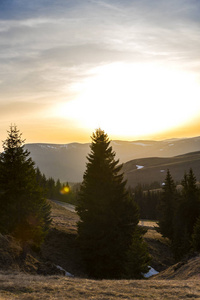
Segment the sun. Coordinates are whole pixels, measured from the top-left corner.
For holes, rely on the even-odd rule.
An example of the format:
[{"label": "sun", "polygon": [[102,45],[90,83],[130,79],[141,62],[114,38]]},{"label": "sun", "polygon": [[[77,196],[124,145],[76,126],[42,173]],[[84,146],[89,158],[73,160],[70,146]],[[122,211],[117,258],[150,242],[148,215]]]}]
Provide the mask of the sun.
[{"label": "sun", "polygon": [[79,125],[92,130],[100,127],[110,134],[125,137],[133,137],[146,136],[173,129],[189,121],[200,113],[200,88],[196,78],[193,74],[153,64],[136,64],[114,63],[101,66],[93,69],[88,72],[86,79],[79,83],[73,85],[73,89],[78,96],[73,100],[60,105],[55,109],[58,116],[76,121]]}]

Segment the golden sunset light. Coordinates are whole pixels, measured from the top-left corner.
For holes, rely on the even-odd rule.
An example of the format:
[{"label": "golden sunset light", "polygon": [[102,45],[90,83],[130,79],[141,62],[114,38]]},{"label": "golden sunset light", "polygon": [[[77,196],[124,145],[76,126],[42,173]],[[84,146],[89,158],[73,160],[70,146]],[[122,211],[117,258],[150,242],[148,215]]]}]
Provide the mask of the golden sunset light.
[{"label": "golden sunset light", "polygon": [[186,124],[199,115],[200,109],[200,89],[195,74],[189,74],[176,70],[172,70],[154,65],[148,64],[129,64],[117,63],[99,67],[90,72],[91,75],[80,84],[74,84],[73,88],[77,95],[74,100],[62,104],[58,104],[54,112],[57,117],[75,120],[77,124],[89,129],[101,127],[112,135],[130,138],[133,137],[150,136],[175,129]]},{"label": "golden sunset light", "polygon": [[0,133],[3,141],[9,124],[17,124],[27,138],[26,142],[68,143],[73,142],[89,142],[91,133],[99,127],[105,130],[112,139],[153,139],[157,140],[175,137],[188,137],[200,135],[200,100],[199,53],[200,43],[199,35],[200,25],[197,13],[199,5],[196,1],[172,2],[154,1],[150,3],[145,1],[102,1],[98,0],[69,2],[61,1],[57,4],[50,3],[46,6],[43,1],[35,1],[33,5],[15,0],[11,2],[2,1],[0,5],[0,43],[1,47],[0,58]]}]

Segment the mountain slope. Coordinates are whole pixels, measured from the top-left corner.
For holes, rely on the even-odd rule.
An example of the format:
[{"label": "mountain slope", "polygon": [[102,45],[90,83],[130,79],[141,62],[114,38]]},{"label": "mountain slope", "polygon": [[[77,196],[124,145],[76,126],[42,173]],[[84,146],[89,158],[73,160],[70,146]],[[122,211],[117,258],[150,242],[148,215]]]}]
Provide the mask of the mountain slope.
[{"label": "mountain slope", "polygon": [[172,176],[175,181],[181,181],[185,172],[188,172],[190,168],[192,168],[198,180],[200,179],[200,151],[194,152],[168,158],[151,157],[151,158],[136,159],[128,162],[124,164],[123,169],[126,178],[129,186],[134,187],[139,183],[145,184],[149,184],[157,180],[161,185],[164,181],[166,176],[167,170],[168,168]]},{"label": "mountain slope", "polygon": [[52,177],[55,179],[59,179],[64,182],[81,182],[85,168],[86,161],[86,157],[89,152],[89,144],[70,143],[72,144],[61,145],[57,144],[26,144],[26,148],[30,151],[32,159],[40,169],[40,171],[48,177]]},{"label": "mountain slope", "polygon": [[170,279],[177,280],[198,280],[199,282],[200,274],[200,256],[199,254],[195,256],[187,260],[187,259],[184,260],[175,264],[176,265],[171,266],[165,270],[161,272],[157,275],[151,278],[150,280],[172,280]]},{"label": "mountain slope", "polygon": [[[86,166],[86,157],[90,150],[89,143],[84,144],[78,143],[73,143],[61,145],[62,144],[45,144],[37,143],[35,144],[26,144],[26,148],[31,152],[31,156],[41,171],[43,173],[48,177],[52,177],[55,179],[60,179],[61,181],[78,182],[82,181],[83,176]],[[124,163],[131,160],[146,157],[170,157],[200,150],[200,137],[194,137],[196,138],[178,139],[159,141],[112,141],[111,145],[116,153],[116,158],[120,158],[120,163]]]}]

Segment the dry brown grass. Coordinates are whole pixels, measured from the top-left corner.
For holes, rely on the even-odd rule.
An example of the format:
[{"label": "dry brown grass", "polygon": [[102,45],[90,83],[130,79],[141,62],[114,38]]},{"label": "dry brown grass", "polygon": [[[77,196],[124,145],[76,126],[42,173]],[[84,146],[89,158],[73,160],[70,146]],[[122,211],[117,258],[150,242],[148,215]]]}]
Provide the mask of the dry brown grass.
[{"label": "dry brown grass", "polygon": [[160,281],[130,280],[105,280],[99,281],[75,278],[70,278],[54,276],[49,277],[18,274],[0,274],[0,299],[42,299],[103,299],[160,299],[200,299],[200,285],[199,281],[170,281],[164,280]]},{"label": "dry brown grass", "polygon": [[160,233],[150,227],[147,232],[144,236],[144,238],[147,243],[149,252],[152,258],[151,265],[153,268],[160,272],[164,270],[173,264],[174,264],[174,258],[169,246],[169,241],[165,238],[162,237]]},{"label": "dry brown grass", "polygon": [[[161,300],[176,299],[200,299],[200,285],[199,280],[160,280],[157,277],[153,280],[105,280],[99,281],[80,278],[83,274],[81,274],[80,267],[79,255],[76,243],[76,223],[78,219],[77,215],[57,205],[52,203],[52,212],[53,222],[51,230],[42,251],[45,258],[50,260],[63,267],[69,272],[77,276],[73,278],[58,276],[48,276],[30,275],[22,273],[0,272],[0,300],[7,299],[15,300],[16,299],[41,299],[103,299],[107,300],[118,299],[157,299]],[[148,242],[151,253],[153,253],[154,259],[161,268],[170,263],[170,255],[167,243],[155,230],[149,229],[145,236],[146,241]],[[191,271],[199,261],[194,261],[189,271]],[[166,265],[163,259],[159,261],[159,257],[166,259]]]},{"label": "dry brown grass", "polygon": [[154,278],[151,279],[155,280],[166,279],[185,280],[200,280],[200,255],[197,255],[192,258],[188,259],[189,260],[185,259],[184,260],[179,262],[163,271]]},{"label": "dry brown grass", "polygon": [[77,214],[67,210],[64,208],[50,201],[52,208],[52,218],[53,220],[51,228],[44,244],[42,247],[42,255],[45,259],[50,261],[60,266],[70,273],[76,276],[86,277],[83,270],[82,263],[80,257],[80,252],[78,247],[76,238],[77,236],[77,222],[79,218]]},{"label": "dry brown grass", "polygon": [[70,232],[71,233],[76,233],[77,231],[77,229],[76,224],[79,219],[78,215],[66,209],[51,201],[49,201],[51,208],[52,223],[52,227],[53,227]]},{"label": "dry brown grass", "polygon": [[149,228],[153,229],[158,227],[158,225],[156,221],[146,220],[140,220],[139,223],[139,225]]}]

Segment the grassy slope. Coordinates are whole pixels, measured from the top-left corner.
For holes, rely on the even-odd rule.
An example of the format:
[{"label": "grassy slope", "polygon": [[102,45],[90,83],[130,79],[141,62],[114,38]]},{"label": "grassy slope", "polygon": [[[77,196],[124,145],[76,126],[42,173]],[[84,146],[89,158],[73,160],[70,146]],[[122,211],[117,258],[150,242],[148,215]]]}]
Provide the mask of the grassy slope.
[{"label": "grassy slope", "polygon": [[[76,245],[76,223],[78,219],[77,215],[57,206],[56,204],[52,204],[52,208],[53,223],[52,228],[45,244],[42,250],[43,256],[60,265],[68,271],[79,277],[71,278],[59,276],[35,276],[22,273],[4,272],[0,272],[0,299],[92,299],[189,299],[200,299],[200,285],[198,280],[183,280],[179,281],[175,280],[155,280],[139,280],[104,280],[100,281],[90,280],[83,278],[84,274],[81,271],[81,263],[79,260],[79,254]],[[151,229],[146,234],[146,241],[148,242],[151,252],[154,256],[155,263],[162,269],[170,263],[170,254],[166,252],[167,246],[160,236],[156,232]],[[163,262],[163,256],[167,260]]]},{"label": "grassy slope", "polygon": [[53,221],[51,230],[50,231],[42,248],[42,254],[44,258],[51,261],[60,266],[66,270],[73,275],[78,276],[85,277],[82,266],[80,258],[80,254],[76,242],[76,231],[77,233],[76,225],[78,218],[77,214],[69,211],[62,207],[52,202],[51,201],[52,211],[52,217]]},{"label": "grassy slope", "polygon": [[174,263],[173,255],[172,254],[169,247],[168,240],[164,238],[154,229],[150,228],[144,236],[144,238],[147,243],[149,252],[152,258],[151,265],[154,269],[160,272],[164,270]]},{"label": "grassy slope", "polygon": [[180,262],[179,262],[163,271],[152,279],[155,280],[166,279],[185,280],[199,280],[200,278],[200,255],[197,255],[189,259],[185,259]]},{"label": "grassy slope", "polygon": [[174,280],[146,281],[127,280],[115,281],[107,280],[97,281],[84,279],[53,276],[49,277],[19,274],[1,275],[0,273],[0,299],[18,299],[22,300],[35,299],[74,299],[110,299],[108,300],[117,299],[165,299],[200,299],[200,286],[199,281],[172,281]]},{"label": "grassy slope", "polygon": [[[181,181],[185,172],[188,172],[190,168],[192,168],[198,180],[200,177],[200,152],[195,152],[193,153],[188,153],[186,154],[168,158],[164,157],[145,158],[137,159],[128,162],[123,165],[123,170],[128,181],[128,185],[135,187],[139,183],[144,183],[149,184],[155,181],[159,182],[160,184],[165,181],[166,173],[167,169],[169,169],[172,176],[175,181]],[[145,166],[141,169],[137,169],[136,165]]]}]

